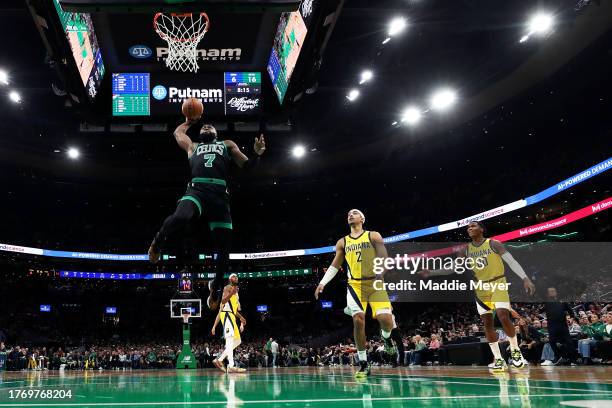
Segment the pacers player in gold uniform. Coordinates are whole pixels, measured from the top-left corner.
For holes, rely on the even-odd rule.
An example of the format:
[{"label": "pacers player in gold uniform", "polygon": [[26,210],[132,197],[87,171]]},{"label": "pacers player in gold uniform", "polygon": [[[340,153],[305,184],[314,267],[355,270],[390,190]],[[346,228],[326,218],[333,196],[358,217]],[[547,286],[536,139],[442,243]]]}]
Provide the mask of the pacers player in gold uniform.
[{"label": "pacers player in gold uniform", "polygon": [[351,229],[351,233],[337,241],[335,257],[315,291],[315,298],[317,299],[327,283],[331,281],[346,260],[348,279],[347,296],[347,306],[351,313],[354,325],[354,337],[358,352],[360,367],[355,376],[362,379],[370,374],[370,367],[367,361],[365,326],[365,314],[369,304],[373,318],[377,319],[380,325],[385,347],[388,352],[395,351],[394,343],[390,337],[394,324],[390,300],[385,290],[375,290],[374,285],[374,279],[380,279],[374,272],[374,257],[387,258],[387,252],[381,235],[374,231],[364,231],[363,226],[366,218],[361,211],[354,209],[348,212],[348,223]]},{"label": "pacers player in gold uniform", "polygon": [[[468,224],[467,232],[472,241],[468,245],[465,253],[458,255],[471,258],[476,266],[473,270],[476,306],[479,314],[484,324],[485,333],[494,357],[494,362],[488,366],[493,371],[503,371],[507,369],[507,365],[502,357],[498,342],[498,336],[494,327],[493,309],[496,314],[510,343],[512,367],[522,368],[525,363],[518,344],[514,325],[510,318],[511,309],[507,283],[505,275],[504,261],[517,276],[522,279],[523,286],[527,294],[531,295],[535,294],[535,287],[531,280],[527,277],[522,267],[506,249],[501,242],[484,237],[485,228],[483,224],[477,221],[473,221]],[[434,271],[425,271],[424,276],[429,276],[452,274],[454,270],[438,270]]]},{"label": "pacers player in gold uniform", "polygon": [[[216,325],[220,322],[222,323],[226,347],[220,356],[213,360],[213,364],[222,371],[232,373],[247,371],[243,368],[235,367],[234,360],[234,349],[240,345],[241,341],[241,334],[246,324],[246,320],[240,313],[241,308],[238,293],[238,276],[232,273],[229,278],[229,284],[225,286],[223,292],[219,310],[211,331],[214,337]],[[223,360],[227,357],[228,361],[227,371],[223,364]],[[241,322],[239,327],[237,322],[237,318]]]}]

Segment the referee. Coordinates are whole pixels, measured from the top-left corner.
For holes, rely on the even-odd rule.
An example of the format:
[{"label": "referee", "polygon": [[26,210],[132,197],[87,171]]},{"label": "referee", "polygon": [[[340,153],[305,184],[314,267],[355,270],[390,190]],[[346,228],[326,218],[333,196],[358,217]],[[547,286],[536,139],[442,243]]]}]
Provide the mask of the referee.
[{"label": "referee", "polygon": [[576,351],[573,345],[569,331],[565,314],[569,314],[571,317],[576,318],[574,311],[568,304],[558,300],[558,293],[556,287],[550,286],[547,289],[547,300],[545,304],[545,311],[548,323],[549,341],[552,349],[555,355],[556,360],[555,365],[562,364],[569,364],[576,362]]}]

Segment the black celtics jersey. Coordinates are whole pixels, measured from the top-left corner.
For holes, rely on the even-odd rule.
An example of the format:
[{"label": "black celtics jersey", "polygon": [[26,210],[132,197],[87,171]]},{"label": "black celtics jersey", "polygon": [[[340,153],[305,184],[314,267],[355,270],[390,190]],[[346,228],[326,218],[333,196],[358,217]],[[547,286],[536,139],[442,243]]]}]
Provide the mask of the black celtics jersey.
[{"label": "black celtics jersey", "polygon": [[225,186],[231,161],[227,147],[223,141],[216,141],[208,143],[200,143],[196,145],[193,153],[189,158],[191,171],[192,183],[220,184]]}]

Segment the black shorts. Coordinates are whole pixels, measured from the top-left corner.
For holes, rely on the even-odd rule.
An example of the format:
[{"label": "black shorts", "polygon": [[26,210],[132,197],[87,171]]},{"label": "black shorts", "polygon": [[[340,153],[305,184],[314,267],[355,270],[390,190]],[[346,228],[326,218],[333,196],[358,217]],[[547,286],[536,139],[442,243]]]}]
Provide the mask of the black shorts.
[{"label": "black shorts", "polygon": [[232,222],[229,203],[229,195],[227,191],[224,187],[213,185],[205,185],[197,184],[196,186],[190,184],[184,196],[178,201],[183,201],[187,200],[193,202],[197,207],[200,216],[204,216],[208,222],[210,230],[218,228],[232,229]]}]

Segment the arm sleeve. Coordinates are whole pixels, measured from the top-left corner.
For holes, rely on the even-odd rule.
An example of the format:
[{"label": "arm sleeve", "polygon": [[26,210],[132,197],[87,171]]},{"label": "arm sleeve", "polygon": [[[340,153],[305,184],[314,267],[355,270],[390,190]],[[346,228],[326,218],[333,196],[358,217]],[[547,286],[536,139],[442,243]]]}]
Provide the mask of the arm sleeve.
[{"label": "arm sleeve", "polygon": [[338,271],[338,269],[332,265],[330,265],[327,270],[325,274],[321,280],[319,284],[321,285],[325,285],[331,281],[334,278]]},{"label": "arm sleeve", "polygon": [[527,276],[520,264],[519,264],[508,251],[501,256],[503,260],[507,263],[511,270],[522,280],[526,278]]}]

